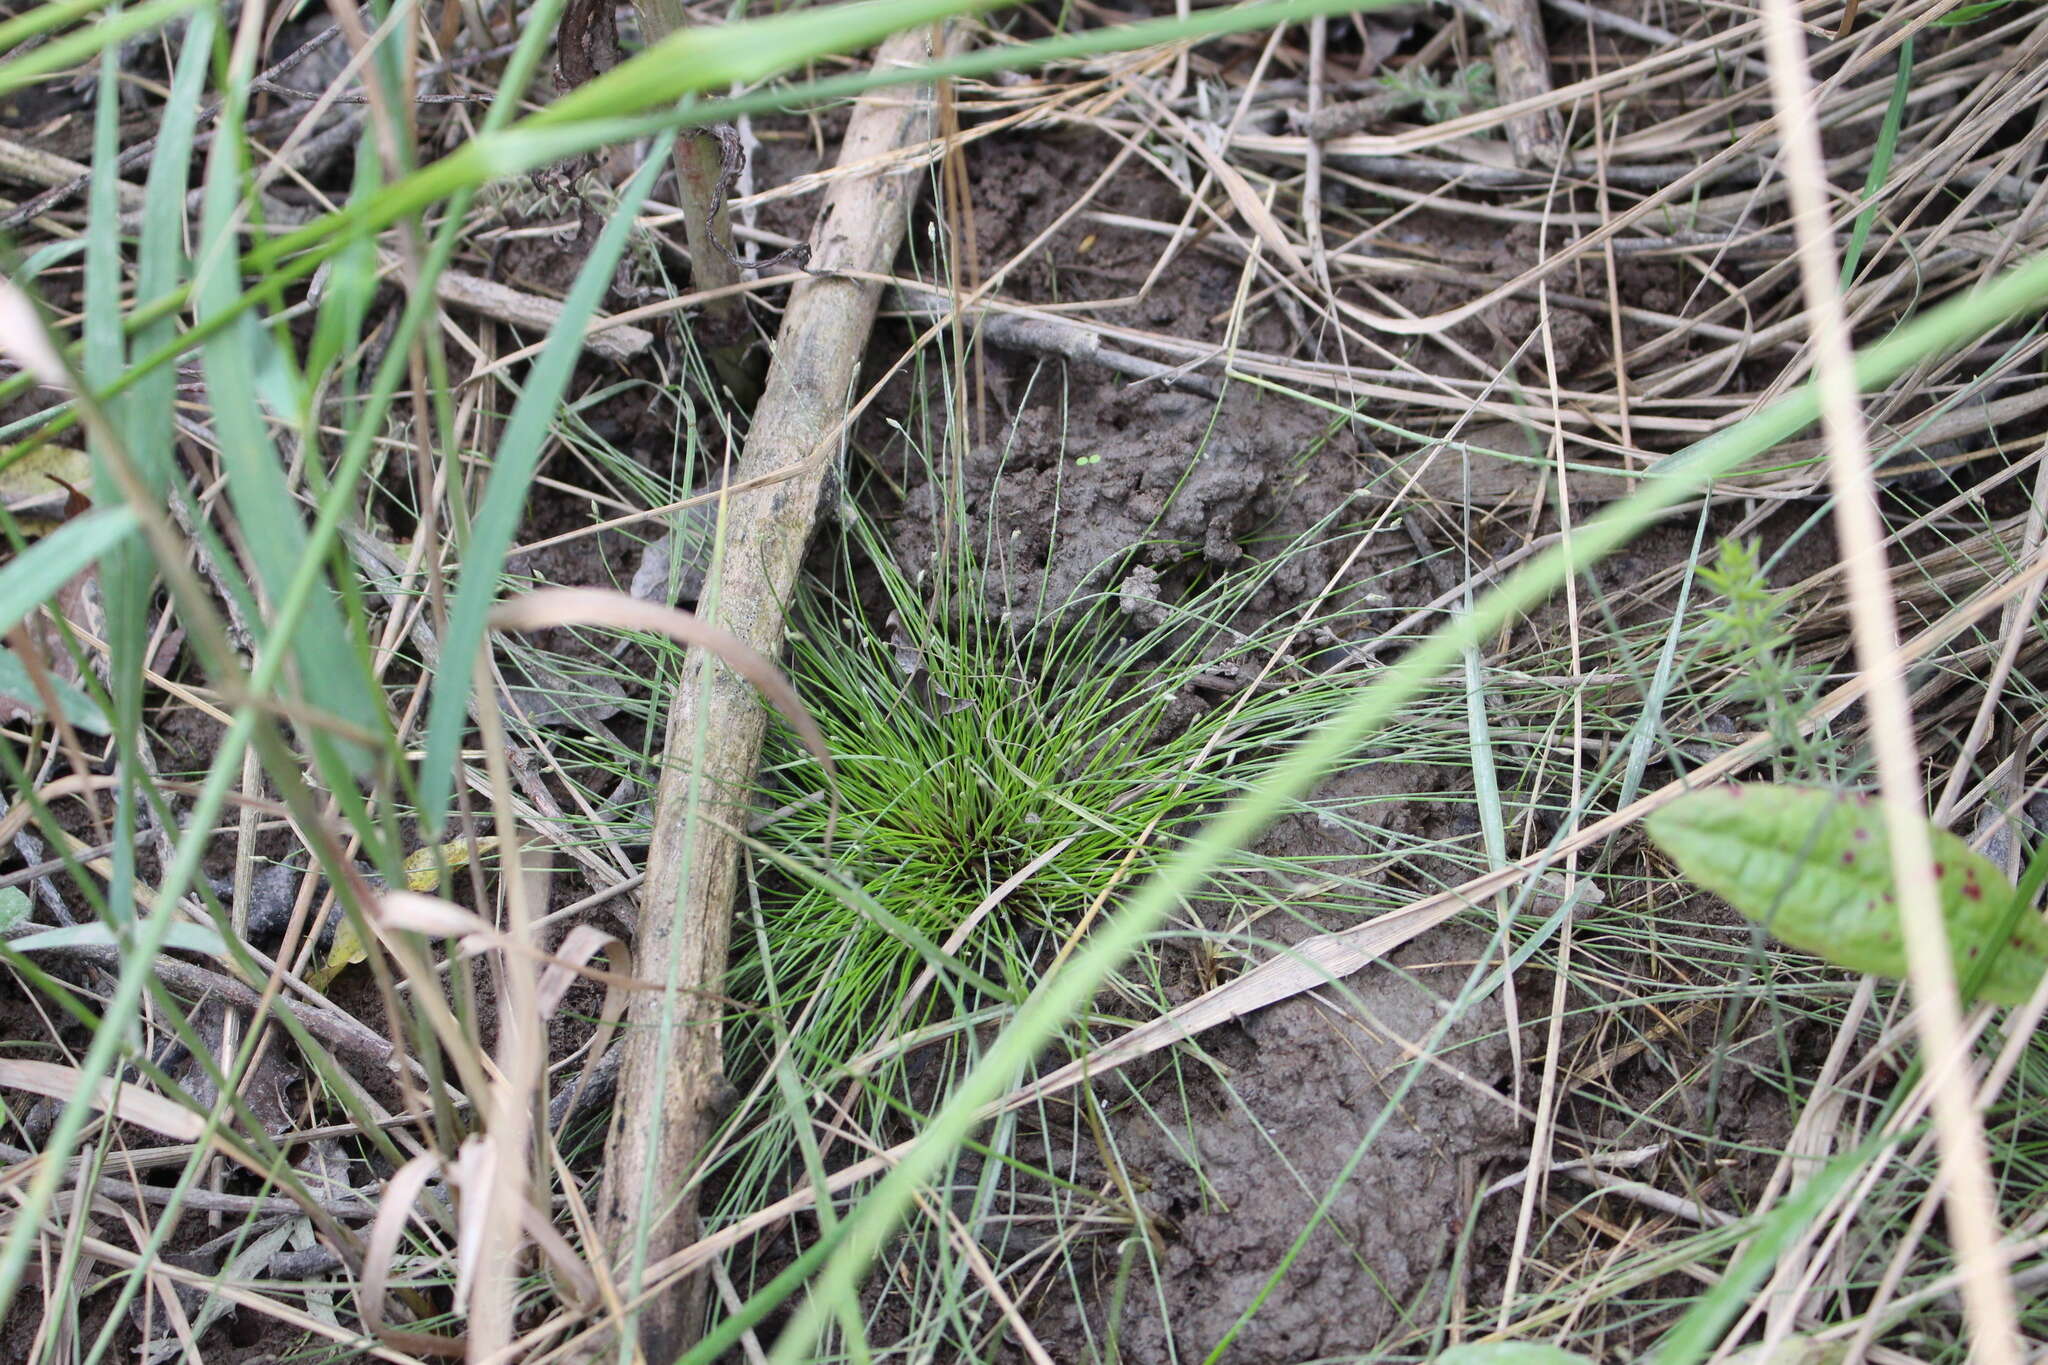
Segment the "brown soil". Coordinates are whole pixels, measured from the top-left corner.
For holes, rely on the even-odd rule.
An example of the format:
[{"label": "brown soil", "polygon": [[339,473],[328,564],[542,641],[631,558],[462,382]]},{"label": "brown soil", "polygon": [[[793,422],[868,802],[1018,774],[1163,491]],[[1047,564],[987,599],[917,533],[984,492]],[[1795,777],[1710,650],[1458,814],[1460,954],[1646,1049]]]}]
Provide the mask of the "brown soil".
[{"label": "brown soil", "polygon": [[[1131,1293],[1121,1329],[1127,1358],[1143,1362],[1200,1359],[1230,1337],[1229,1358],[1262,1365],[1368,1353],[1391,1333],[1429,1329],[1451,1292],[1451,1249],[1473,1200],[1472,1180],[1525,1134],[1512,1102],[1498,1087],[1511,1080],[1512,1061],[1498,995],[1449,1014],[1487,936],[1449,925],[1396,952],[1388,970],[1358,974],[1338,987],[1274,1005],[1202,1038],[1205,1066],[1181,1066],[1148,1090],[1152,1113],[1132,1109],[1117,1122],[1115,1138],[1155,1232],[1159,1292]],[[1393,765],[1365,765],[1330,779],[1317,799],[1378,803],[1379,821],[1386,828],[1442,826],[1443,808],[1407,794],[1442,775]],[[1286,818],[1261,840],[1261,852],[1301,859],[1337,876],[1368,851],[1360,840],[1305,815]],[[1072,1304],[1059,1303],[1037,1327],[1054,1358],[1072,1358],[1086,1338]],[[1281,945],[1338,922],[1312,915],[1258,929]],[[1107,1329],[1100,1298],[1085,1307],[1097,1341]],[[1300,1237],[1320,1209],[1321,1222],[1304,1243]]]}]

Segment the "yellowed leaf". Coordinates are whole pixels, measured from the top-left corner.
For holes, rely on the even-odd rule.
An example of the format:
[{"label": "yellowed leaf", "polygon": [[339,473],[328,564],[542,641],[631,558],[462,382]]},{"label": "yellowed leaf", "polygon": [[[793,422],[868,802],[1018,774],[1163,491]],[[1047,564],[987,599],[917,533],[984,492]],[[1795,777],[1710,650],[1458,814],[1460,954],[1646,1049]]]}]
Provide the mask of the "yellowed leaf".
[{"label": "yellowed leaf", "polygon": [[17,515],[17,528],[25,541],[33,542],[51,533],[66,523],[61,517],[35,515]]},{"label": "yellowed leaf", "polygon": [[[499,840],[494,835],[473,840],[461,839],[452,840],[438,847],[427,847],[417,850],[404,861],[401,870],[407,891],[424,896],[439,889],[440,868],[444,866],[451,871],[468,864],[473,849],[478,857],[495,851]],[[316,991],[322,991],[347,968],[367,960],[368,950],[350,919],[345,917],[337,927],[330,947],[322,959],[306,976],[307,984]]]},{"label": "yellowed leaf", "polygon": [[323,991],[342,971],[367,959],[368,954],[351,917],[344,916],[336,927],[333,939],[324,957],[306,974],[306,984],[315,991]]},{"label": "yellowed leaf", "polygon": [[445,866],[450,872],[467,865],[473,848],[478,856],[494,852],[499,842],[496,836],[484,836],[471,841],[465,838],[452,840],[436,848],[428,847],[417,850],[404,861],[403,868],[406,889],[421,894],[430,894],[440,890],[440,867]]},{"label": "yellowed leaf", "polygon": [[92,477],[89,459],[84,452],[53,446],[44,446],[0,469],[0,503],[16,514],[32,510],[49,513],[63,510],[74,489],[89,493]]}]

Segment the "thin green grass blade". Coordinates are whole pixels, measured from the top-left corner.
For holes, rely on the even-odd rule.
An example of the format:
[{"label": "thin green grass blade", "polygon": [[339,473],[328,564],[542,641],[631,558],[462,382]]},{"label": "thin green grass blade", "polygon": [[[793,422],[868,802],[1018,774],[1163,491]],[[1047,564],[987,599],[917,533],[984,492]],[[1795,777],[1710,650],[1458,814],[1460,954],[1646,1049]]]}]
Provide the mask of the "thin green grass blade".
[{"label": "thin green grass blade", "polygon": [[2014,903],[2024,909],[2032,908],[2039,897],[2043,886],[2048,884],[2048,839],[2043,839],[2037,846],[2021,876],[2015,890]]},{"label": "thin green grass blade", "polygon": [[891,911],[860,885],[836,882],[818,870],[758,842],[753,846],[755,854],[797,881],[836,898],[856,910],[917,955],[952,991],[957,1002],[960,998],[958,987],[962,985],[988,999],[1012,1000],[1016,994],[979,973],[960,960],[948,954],[926,934]]},{"label": "thin green grass blade", "polygon": [[1893,1140],[1880,1137],[1834,1159],[1763,1218],[1756,1233],[1717,1284],[1698,1299],[1649,1357],[1652,1365],[1696,1365],[1712,1351],[1729,1324],[1745,1306],[1782,1251],[1796,1243],[1835,1195]]},{"label": "thin green grass blade", "polygon": [[666,162],[673,135],[660,141],[629,184],[577,276],[548,339],[528,375],[497,449],[487,487],[462,557],[463,568],[441,650],[445,666],[432,685],[420,782],[419,818],[428,843],[438,841],[448,815],[472,679],[469,666],[486,643],[486,617],[497,596],[504,562],[523,514],[528,493],[567,384],[582,351],[584,329],[602,303],[639,210]]},{"label": "thin green grass blade", "polygon": [[[84,376],[92,389],[108,388],[126,372],[128,346],[123,320],[119,172],[119,69],[114,48],[103,52],[85,247]],[[99,567],[99,582],[106,611],[113,735],[122,748],[127,772],[145,774],[133,747],[140,728],[154,561],[140,542],[124,541],[111,548]],[[149,203],[181,205],[204,81],[209,73],[215,17],[208,7],[190,19],[165,108],[149,179]],[[147,485],[160,495],[170,477],[175,375],[166,365],[136,379],[107,414],[121,452]],[[178,285],[182,272],[183,209],[144,214],[137,251],[137,295],[147,297]],[[124,917],[131,914],[139,785],[125,782],[117,788],[109,905]],[[108,467],[111,450],[97,437],[87,442],[94,459],[94,497],[103,506],[121,501]],[[167,318],[137,334],[138,346],[161,346],[173,330]],[[82,701],[96,724],[108,727],[107,718],[74,688],[64,706],[76,718]]]},{"label": "thin green grass blade", "polygon": [[[354,354],[380,283],[376,243],[371,233],[359,232],[345,238],[331,263],[326,288],[317,311],[313,336],[307,355],[307,371],[317,382],[338,386],[343,397],[354,397],[359,381]],[[355,178],[349,198],[351,202],[377,194],[381,179],[380,161],[366,146],[355,156]],[[316,405],[311,403],[301,419],[302,429],[309,429],[317,416]]]},{"label": "thin green grass blade", "polygon": [[1676,662],[1690,609],[1697,565],[1701,562],[1706,531],[1712,521],[1703,511],[1696,523],[1691,549],[1655,671],[1643,693],[1642,711],[1629,736],[1627,765],[1616,800],[1616,809],[1634,803],[1657,736],[1663,725],[1664,712],[1677,674]]},{"label": "thin green grass blade", "polygon": [[[1464,662],[1467,731],[1473,759],[1474,800],[1489,868],[1503,867],[1508,862],[1506,824],[1488,717],[1486,667],[1482,650],[1475,648],[1465,651]],[[1468,589],[1464,609],[1472,608]]]},{"label": "thin green grass blade", "polygon": [[1839,287],[1845,294],[1851,286],[1878,209],[1875,196],[1882,187],[1895,153],[1911,83],[1914,55],[1913,39],[1908,35],[1899,49],[1897,72],[1889,103],[1873,151],[1873,159],[1861,195],[1867,202],[1856,218],[1844,252]]},{"label": "thin green grass blade", "polygon": [[[623,110],[646,110],[725,84],[749,85],[788,70],[814,57],[866,50],[899,31],[1006,6],[1014,0],[857,0],[827,7],[798,9],[727,25],[699,25],[681,29],[603,75],[571,91],[525,122],[528,127],[545,127],[616,115]],[[705,72],[717,71],[716,85],[705,84]]]},{"label": "thin green grass blade", "polygon": [[[1553,546],[1483,598],[1473,611],[1447,623],[1396,661],[1337,716],[1311,734],[1245,795],[1229,806],[1134,895],[1065,966],[1042,984],[926,1125],[918,1141],[841,1224],[844,1240],[828,1259],[804,1304],[778,1339],[772,1359],[785,1365],[809,1358],[832,1306],[857,1294],[861,1279],[918,1192],[1055,1033],[1078,1012],[1139,943],[1222,862],[1392,717],[1466,650],[1549,597],[1568,574],[1596,562],[1643,531],[1663,510],[1817,420],[1817,392],[1810,384],[1655,465],[1643,488],[1587,521],[1572,542]],[[2044,254],[1890,334],[1861,354],[1854,372],[1862,388],[1890,379],[1911,364],[1968,340],[2048,298],[2048,254]]]},{"label": "thin green grass blade", "polygon": [[1931,21],[1934,27],[1957,27],[1969,24],[1993,14],[2013,4],[2017,0],[1984,0],[1980,3],[1963,5]]},{"label": "thin green grass blade", "polygon": [[[1267,3],[1198,12],[1189,18],[1153,20],[966,54],[919,68],[861,72],[679,108],[662,99],[656,112],[633,110],[621,116],[591,117],[567,127],[535,126],[542,114],[502,129],[495,117],[514,108],[524,81],[513,81],[514,58],[478,139],[386,188],[372,200],[352,203],[292,231],[254,244],[243,260],[245,274],[264,280],[266,293],[312,273],[352,234],[381,230],[459,193],[606,145],[636,140],[715,121],[856,96],[872,90],[950,77],[971,78],[1065,60],[1296,22],[1319,15],[1377,8],[1343,0],[1277,0]],[[142,368],[168,363],[231,323],[233,313],[220,311],[189,328],[167,352],[139,358]],[[677,74],[660,89],[682,95],[723,89],[735,79],[727,69],[708,64]],[[131,308],[130,325],[174,314],[186,305],[185,291],[174,291]],[[797,32],[777,70],[785,70],[827,54]],[[552,0],[548,15],[529,15],[528,32],[550,32],[560,0]],[[76,417],[63,413],[40,429],[45,440],[68,428]],[[25,377],[0,380],[0,403],[27,387]],[[237,300],[237,309],[253,306],[259,293],[253,289]],[[582,89],[603,83],[629,62]],[[759,20],[721,26],[721,33]]]},{"label": "thin green grass blade", "polygon": [[[486,134],[391,186],[378,201],[346,207],[252,249],[247,268],[263,276],[278,268],[309,272],[325,255],[315,249],[350,226],[381,228],[463,188],[518,174],[602,146],[723,120],[856,96],[873,90],[949,77],[974,77],[1030,68],[1044,63],[1292,23],[1318,15],[1378,8],[1392,0],[1363,4],[1341,0],[1277,0],[1267,3],[1198,12],[1187,19],[1152,20],[1011,46],[975,51],[917,68],[866,71],[679,108],[674,101],[791,69],[841,49],[814,41],[810,28],[793,24],[776,65],[763,69],[753,51],[689,50],[687,63],[669,56],[666,43],[650,49],[566,96],[578,119],[566,124],[561,100],[505,131]],[[764,19],[722,25],[717,32],[730,35]],[[903,13],[923,13],[929,0]],[[688,30],[668,42],[679,42],[697,30]],[[626,103],[627,94],[648,103]]]}]

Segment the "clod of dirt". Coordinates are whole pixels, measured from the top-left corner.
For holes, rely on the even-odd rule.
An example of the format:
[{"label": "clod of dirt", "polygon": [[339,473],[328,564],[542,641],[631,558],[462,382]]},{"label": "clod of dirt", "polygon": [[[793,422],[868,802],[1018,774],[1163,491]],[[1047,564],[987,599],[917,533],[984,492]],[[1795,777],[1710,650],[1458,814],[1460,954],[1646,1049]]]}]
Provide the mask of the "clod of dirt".
[{"label": "clod of dirt", "polygon": [[1119,591],[1119,610],[1140,625],[1149,628],[1157,628],[1167,619],[1168,611],[1161,599],[1158,569],[1142,564],[1135,567],[1125,576]]},{"label": "clod of dirt", "polygon": [[[275,944],[284,934],[292,916],[304,875],[301,870],[281,863],[263,863],[253,870],[243,922],[250,941],[261,944]],[[235,893],[233,877],[208,877],[211,887],[224,903],[230,901]],[[340,907],[335,905],[321,931],[323,948],[332,938],[334,926],[340,920]]]},{"label": "clod of dirt", "polygon": [[[989,546],[984,611],[1020,627],[1041,624],[1084,596],[1122,593],[1124,609],[1139,627],[1152,623],[1148,598],[1173,600],[1160,579],[1175,568],[1190,574],[1226,570],[1288,543],[1349,496],[1359,480],[1349,461],[1328,450],[1312,454],[1323,433],[1323,418],[1297,404],[1245,394],[1220,404],[1187,394],[1076,384],[1065,403],[1025,407],[996,448],[980,447],[970,454],[961,498],[974,529],[973,543]],[[911,489],[896,531],[896,560],[911,567],[931,563],[942,511],[938,486],[925,481]],[[1265,606],[1295,601],[1319,588],[1334,560],[1328,552],[1297,553],[1267,588]]]}]

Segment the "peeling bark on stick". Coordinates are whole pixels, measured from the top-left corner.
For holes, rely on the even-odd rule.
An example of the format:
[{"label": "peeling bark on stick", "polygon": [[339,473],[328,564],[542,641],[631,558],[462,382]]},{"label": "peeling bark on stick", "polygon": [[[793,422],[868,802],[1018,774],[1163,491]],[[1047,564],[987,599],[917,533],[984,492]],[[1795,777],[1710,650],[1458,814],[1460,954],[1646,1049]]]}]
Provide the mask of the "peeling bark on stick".
[{"label": "peeling bark on stick", "polygon": [[[685,211],[684,234],[690,256],[693,291],[713,291],[739,284],[742,272],[719,245],[732,243],[728,209],[718,188],[723,166],[717,139],[704,129],[693,129],[677,139],[673,153],[679,207]],[[743,295],[733,294],[706,302],[696,324],[701,344],[715,352],[745,348],[748,336],[747,302]],[[692,24],[682,0],[634,0],[648,41],[656,43]],[[731,361],[737,367],[739,357],[732,354]]]},{"label": "peeling bark on stick", "polygon": [[[1505,26],[1493,35],[1491,47],[1497,93],[1503,105],[1546,96],[1553,90],[1549,51],[1537,0],[1507,0],[1499,6]],[[1563,154],[1562,132],[1555,108],[1546,107],[1508,119],[1506,130],[1516,163],[1527,168],[1555,166]]]},{"label": "peeling bark on stick", "polygon": [[[718,993],[725,971],[739,847],[730,831],[746,827],[746,792],[756,775],[766,713],[752,687],[711,658],[693,650],[670,711],[636,950],[643,977],[672,984],[667,993],[643,992],[631,1007],[599,1210],[619,1281],[631,1294],[635,1240],[644,1226],[647,1264],[659,1260],[697,1238],[696,1193],[687,1189],[723,1079]],[[766,386],[732,486],[801,465],[793,475],[731,496],[714,620],[773,659],[785,642],[785,615],[832,461],[821,449],[834,440],[878,304],[879,285],[823,276],[796,283],[781,327]],[[914,171],[838,182],[829,191],[812,238],[819,269],[882,273],[893,263],[924,176]],[[851,117],[840,161],[853,166],[933,135],[933,101],[930,87],[878,91],[860,101]],[[701,1276],[650,1302],[640,1313],[640,1338],[648,1360],[672,1360],[700,1330],[704,1298]],[[958,41],[951,27],[897,35],[878,50],[877,67],[925,65]],[[675,1022],[664,1043],[660,1022],[665,1007]]]},{"label": "peeling bark on stick", "polygon": [[[732,242],[729,208],[719,188],[723,170],[718,140],[709,131],[693,129],[677,140],[673,154],[678,182],[678,202],[686,211],[684,230],[691,263],[693,290],[701,292],[730,287],[742,282],[742,271],[719,247]],[[708,347],[743,347],[748,333],[745,298],[738,293],[705,302],[698,326],[702,344]]]}]

